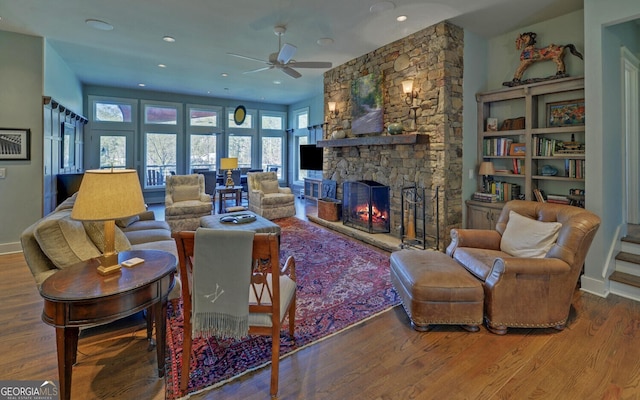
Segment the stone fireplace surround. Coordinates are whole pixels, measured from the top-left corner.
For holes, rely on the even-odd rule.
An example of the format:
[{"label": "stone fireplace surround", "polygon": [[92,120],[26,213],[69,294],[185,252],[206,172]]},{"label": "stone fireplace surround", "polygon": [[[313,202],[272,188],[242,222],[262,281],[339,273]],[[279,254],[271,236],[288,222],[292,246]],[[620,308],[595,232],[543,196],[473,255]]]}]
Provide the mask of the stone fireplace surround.
[{"label": "stone fireplace surround", "polygon": [[[401,226],[401,188],[412,186],[424,188],[427,199],[426,222],[427,239],[435,243],[436,219],[440,225],[440,250],[444,250],[449,242],[448,232],[455,227],[460,227],[462,220],[461,184],[462,180],[462,111],[463,29],[444,21],[420,31],[326,72],[324,78],[325,108],[328,101],[336,101],[339,112],[337,119],[327,119],[328,127],[318,145],[324,148],[323,178],[337,181],[338,199],[342,199],[342,185],[345,180],[372,180],[390,187],[391,234],[399,238]],[[379,132],[366,135],[353,135],[350,129],[351,115],[350,89],[352,80],[373,72],[381,72],[383,77],[384,127],[393,122],[402,122],[405,133],[393,136]],[[418,91],[415,127],[401,88],[401,80],[414,79],[414,89]],[[346,139],[330,139],[331,132],[337,128],[345,129]],[[409,55],[409,64],[394,62],[403,54]],[[439,215],[435,215],[436,206],[432,201],[439,190]]]}]

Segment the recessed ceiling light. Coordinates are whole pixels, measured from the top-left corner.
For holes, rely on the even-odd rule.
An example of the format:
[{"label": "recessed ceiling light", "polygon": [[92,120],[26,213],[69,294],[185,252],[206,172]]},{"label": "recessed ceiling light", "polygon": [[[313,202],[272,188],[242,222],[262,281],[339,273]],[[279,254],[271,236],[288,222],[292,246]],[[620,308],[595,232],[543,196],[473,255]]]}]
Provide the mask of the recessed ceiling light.
[{"label": "recessed ceiling light", "polygon": [[393,9],[395,8],[395,4],[393,2],[389,1],[383,1],[372,5],[370,8],[370,12],[375,13],[381,12]]},{"label": "recessed ceiling light", "polygon": [[396,20],[399,22],[405,22],[407,20],[407,16],[405,15],[401,15],[396,18]]},{"label": "recessed ceiling light", "polygon": [[165,42],[172,43],[176,41],[175,38],[174,38],[170,36],[164,36],[163,39]]},{"label": "recessed ceiling light", "polygon": [[331,38],[322,38],[317,40],[317,44],[321,46],[325,46],[330,45],[334,43],[334,40]]},{"label": "recessed ceiling light", "polygon": [[224,73],[224,72],[220,74],[222,77],[228,77],[228,73]]},{"label": "recessed ceiling light", "polygon": [[147,85],[143,83],[139,83],[138,86],[140,87],[144,87]]},{"label": "recessed ceiling light", "polygon": [[114,29],[114,27],[110,24],[106,22],[100,20],[94,19],[87,19],[85,22],[87,25],[95,29],[105,31],[110,31]]},{"label": "recessed ceiling light", "polygon": [[166,65],[161,63],[157,65],[159,66],[157,67],[162,68],[166,68]]},{"label": "recessed ceiling light", "polygon": [[278,80],[274,80],[273,83],[273,84],[278,85],[282,84],[280,83],[282,82]]}]

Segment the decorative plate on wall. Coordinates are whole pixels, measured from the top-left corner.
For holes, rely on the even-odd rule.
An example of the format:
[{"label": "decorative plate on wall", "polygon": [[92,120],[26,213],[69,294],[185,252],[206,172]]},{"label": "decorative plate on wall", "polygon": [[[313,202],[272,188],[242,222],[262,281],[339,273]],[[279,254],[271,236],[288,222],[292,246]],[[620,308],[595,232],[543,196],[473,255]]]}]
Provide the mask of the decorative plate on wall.
[{"label": "decorative plate on wall", "polygon": [[240,105],[238,106],[237,106],[234,112],[234,121],[237,125],[241,125],[244,123],[246,116],[246,109],[244,106]]}]

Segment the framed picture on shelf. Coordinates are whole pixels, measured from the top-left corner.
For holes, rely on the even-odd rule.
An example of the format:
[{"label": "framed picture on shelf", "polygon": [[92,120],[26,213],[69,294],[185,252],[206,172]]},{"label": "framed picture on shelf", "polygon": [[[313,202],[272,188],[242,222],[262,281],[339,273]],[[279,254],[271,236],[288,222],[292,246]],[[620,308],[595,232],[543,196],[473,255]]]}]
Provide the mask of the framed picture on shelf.
[{"label": "framed picture on shelf", "polygon": [[16,129],[0,128],[0,160],[30,160],[30,129]]},{"label": "framed picture on shelf", "polygon": [[526,144],[524,143],[512,143],[510,146],[509,151],[509,155],[514,156],[524,156],[526,152]]},{"label": "framed picture on shelf", "polygon": [[585,103],[584,99],[575,100],[547,103],[547,123],[548,127],[576,126],[585,124]]},{"label": "framed picture on shelf", "polygon": [[489,131],[497,131],[498,129],[498,122],[497,118],[487,118],[486,125],[486,130]]}]

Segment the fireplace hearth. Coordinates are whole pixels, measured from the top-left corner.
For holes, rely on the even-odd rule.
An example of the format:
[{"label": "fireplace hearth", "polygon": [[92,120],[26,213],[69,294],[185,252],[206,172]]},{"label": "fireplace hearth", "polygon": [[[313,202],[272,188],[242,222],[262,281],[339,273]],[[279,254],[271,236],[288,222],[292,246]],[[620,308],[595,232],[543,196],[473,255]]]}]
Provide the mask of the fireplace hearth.
[{"label": "fireplace hearth", "polygon": [[343,184],[343,224],[370,233],[386,233],[390,232],[390,188],[377,182],[368,180],[363,180],[359,181],[345,181]]}]

